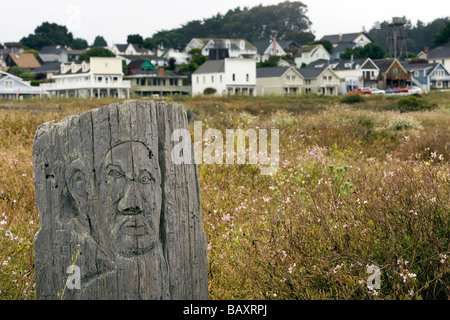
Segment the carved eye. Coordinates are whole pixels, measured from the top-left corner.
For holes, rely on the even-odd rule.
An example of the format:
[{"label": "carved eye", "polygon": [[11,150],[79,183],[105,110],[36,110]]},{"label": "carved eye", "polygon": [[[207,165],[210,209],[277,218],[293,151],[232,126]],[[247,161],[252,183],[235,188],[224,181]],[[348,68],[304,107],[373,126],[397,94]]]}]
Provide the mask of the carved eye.
[{"label": "carved eye", "polygon": [[153,181],[153,179],[149,172],[145,170],[142,170],[139,177],[139,182],[144,183],[142,184],[147,184]]},{"label": "carved eye", "polygon": [[123,172],[120,171],[116,169],[110,169],[108,172],[108,176],[109,176],[115,179],[118,179],[124,176]]}]

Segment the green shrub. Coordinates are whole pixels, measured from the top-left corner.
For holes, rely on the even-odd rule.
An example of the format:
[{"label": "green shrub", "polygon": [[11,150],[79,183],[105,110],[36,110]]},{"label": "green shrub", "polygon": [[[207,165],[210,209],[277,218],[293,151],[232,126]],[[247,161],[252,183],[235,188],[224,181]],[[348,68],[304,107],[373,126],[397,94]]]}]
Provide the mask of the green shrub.
[{"label": "green shrub", "polygon": [[211,95],[216,93],[218,91],[214,88],[208,87],[209,88],[205,88],[203,92],[204,95]]},{"label": "green shrub", "polygon": [[429,103],[425,100],[417,96],[408,96],[398,100],[397,104],[400,111],[401,112],[402,112],[424,111],[433,109],[437,106],[435,104]]},{"label": "green shrub", "polygon": [[343,96],[340,100],[340,102],[347,104],[350,104],[362,102],[364,101],[364,98],[359,94],[350,94]]}]

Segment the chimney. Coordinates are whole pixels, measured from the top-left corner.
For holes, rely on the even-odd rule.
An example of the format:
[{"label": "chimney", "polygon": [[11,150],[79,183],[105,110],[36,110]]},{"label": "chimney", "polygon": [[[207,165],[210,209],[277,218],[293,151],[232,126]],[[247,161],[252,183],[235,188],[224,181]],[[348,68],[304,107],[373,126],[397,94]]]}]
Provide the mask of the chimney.
[{"label": "chimney", "polygon": [[424,52],[427,53],[428,53],[429,49],[428,47],[424,47]]},{"label": "chimney", "polygon": [[163,75],[164,77],[164,69],[163,68],[159,68],[158,71],[158,76],[162,77]]},{"label": "chimney", "polygon": [[339,41],[340,43],[343,39],[343,35],[341,32],[339,35]]}]

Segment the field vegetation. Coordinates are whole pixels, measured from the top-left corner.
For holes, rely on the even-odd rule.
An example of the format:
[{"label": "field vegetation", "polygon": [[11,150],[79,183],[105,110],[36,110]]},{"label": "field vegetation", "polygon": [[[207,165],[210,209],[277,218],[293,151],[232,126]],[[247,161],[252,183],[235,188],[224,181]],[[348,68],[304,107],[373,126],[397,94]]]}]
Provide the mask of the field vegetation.
[{"label": "field vegetation", "polygon": [[[445,300],[450,298],[450,166],[450,93],[436,92],[416,97],[376,96],[346,101],[339,97],[173,97],[166,100],[180,103],[189,109],[190,129],[194,129],[192,120],[202,121],[203,129],[280,129],[280,164],[277,173],[271,176],[261,175],[259,165],[198,165],[203,213],[203,226],[207,236],[210,299],[410,299]],[[48,121],[58,121],[69,115],[111,103],[113,99],[43,99],[18,101],[0,101],[0,105],[14,109],[0,109],[0,299],[34,299],[33,238],[39,228],[39,219],[34,199],[34,186],[31,154],[34,134],[38,125]],[[369,265],[377,265],[381,271],[381,290],[367,288]]]}]

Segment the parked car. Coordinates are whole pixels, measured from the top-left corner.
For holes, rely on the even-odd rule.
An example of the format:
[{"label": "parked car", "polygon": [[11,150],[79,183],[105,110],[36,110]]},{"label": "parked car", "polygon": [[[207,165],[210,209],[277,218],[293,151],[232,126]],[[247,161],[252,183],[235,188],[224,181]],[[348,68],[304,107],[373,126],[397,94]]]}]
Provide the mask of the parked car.
[{"label": "parked car", "polygon": [[398,93],[408,93],[409,89],[407,88],[396,88]]},{"label": "parked car", "polygon": [[409,93],[412,94],[422,94],[424,93],[422,89],[421,88],[416,86],[412,86],[409,90]]},{"label": "parked car", "polygon": [[385,94],[386,92],[387,91],[376,88],[371,88],[371,94],[377,94],[375,95]]},{"label": "parked car", "polygon": [[352,91],[348,91],[347,94],[356,94],[354,93],[361,94],[371,94],[371,88],[365,87],[363,88],[356,88],[356,89]]},{"label": "parked car", "polygon": [[398,93],[398,92],[397,88],[390,88],[384,91],[386,92],[384,93],[389,94]]}]

